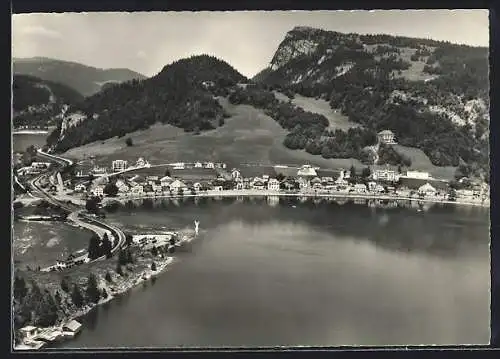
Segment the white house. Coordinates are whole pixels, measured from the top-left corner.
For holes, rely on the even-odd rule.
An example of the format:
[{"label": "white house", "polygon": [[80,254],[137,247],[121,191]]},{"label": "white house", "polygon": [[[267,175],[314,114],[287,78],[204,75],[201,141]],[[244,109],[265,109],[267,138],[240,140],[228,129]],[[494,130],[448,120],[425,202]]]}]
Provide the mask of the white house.
[{"label": "white house", "polygon": [[410,170],[406,172],[406,176],[407,178],[420,179],[427,179],[431,178],[429,173],[428,172],[416,171],[410,171]]},{"label": "white house", "polygon": [[143,194],[144,192],[144,186],[139,184],[137,184],[131,188],[131,192],[134,194]]},{"label": "white house", "polygon": [[193,189],[197,192],[199,192],[202,186],[201,187],[201,183],[197,182],[193,184]]},{"label": "white house", "polygon": [[365,193],[367,190],[367,188],[365,184],[355,184],[353,188],[354,190],[354,192],[359,193]]},{"label": "white house", "polygon": [[395,136],[393,132],[389,130],[385,130],[381,131],[377,134],[378,140],[380,143],[391,144],[395,144]]},{"label": "white house", "polygon": [[104,187],[103,185],[99,185],[95,187],[92,192],[94,196],[104,196]]},{"label": "white house", "polygon": [[157,176],[147,176],[146,179],[148,182],[154,182],[158,181],[159,177]]},{"label": "white house", "polygon": [[39,334],[39,328],[29,325],[19,329],[19,331],[23,339],[28,340]]},{"label": "white house", "polygon": [[309,165],[304,165],[300,167],[297,173],[297,176],[301,176],[316,177],[317,175],[316,170]]},{"label": "white house", "polygon": [[235,169],[234,168],[231,172],[231,176],[233,180],[236,180],[240,178],[241,176],[241,174],[239,170]]},{"label": "white house", "polygon": [[216,186],[215,185],[213,189],[216,191],[223,191],[223,187],[219,185]]},{"label": "white house", "polygon": [[62,327],[63,331],[66,332],[73,333],[71,334],[76,335],[81,330],[82,326],[82,324],[75,320],[71,320]]},{"label": "white house", "polygon": [[339,186],[346,186],[348,185],[348,181],[344,178],[340,177],[335,180],[335,184]]},{"label": "white house", "polygon": [[265,186],[263,181],[259,180],[255,180],[252,185],[253,189],[261,190],[265,189]]},{"label": "white house", "polygon": [[299,183],[299,187],[300,189],[304,189],[308,188],[310,184],[308,180],[307,179],[303,177],[299,177],[297,181]]},{"label": "white house", "polygon": [[277,179],[273,178],[272,178],[268,181],[267,185],[267,189],[271,191],[278,191],[280,188],[280,183]]},{"label": "white house", "polygon": [[428,183],[424,184],[425,185],[420,186],[418,190],[419,194],[425,195],[427,196],[431,196],[435,195],[437,191],[436,190],[433,186]]},{"label": "white house", "polygon": [[163,193],[163,189],[161,185],[153,183],[152,185],[152,189],[155,194],[159,194]]},{"label": "white house", "polygon": [[237,181],[236,184],[236,189],[239,190],[243,190],[244,186],[243,181]]},{"label": "white house", "polygon": [[379,170],[375,170],[372,174],[372,179],[376,181],[381,180],[385,181],[396,182],[399,178],[399,177],[397,172],[393,170],[383,169],[377,169]]},{"label": "white house", "polygon": [[136,167],[145,167],[148,163],[144,158],[140,157],[137,161],[136,163]]},{"label": "white house", "polygon": [[169,186],[173,181],[173,179],[171,177],[167,176],[160,178],[160,184],[163,186]]},{"label": "white house", "polygon": [[74,191],[78,192],[82,192],[86,190],[86,186],[83,184],[79,184],[74,187]]},{"label": "white house", "polygon": [[182,181],[178,180],[174,180],[171,184],[170,182],[170,190],[174,191],[178,191],[179,189],[186,190],[187,188],[187,187]]},{"label": "white house", "polygon": [[456,190],[456,193],[457,197],[470,199],[471,198],[474,196],[474,192],[473,190],[465,189],[458,189],[460,190]]},{"label": "white house", "polygon": [[128,161],[124,160],[115,160],[113,161],[112,162],[112,168],[113,172],[120,172],[126,170],[128,167]]},{"label": "white house", "polygon": [[119,193],[128,193],[130,189],[128,185],[123,185],[119,187],[118,188]]},{"label": "white house", "polygon": [[214,169],[215,167],[213,162],[206,162],[205,164],[204,162],[204,167],[207,168]]},{"label": "white house", "polygon": [[203,166],[201,162],[195,162],[194,164],[194,168],[202,168]]},{"label": "white house", "polygon": [[177,170],[181,169],[179,170],[185,169],[185,163],[183,162],[179,162],[177,163],[173,163],[172,165],[173,169],[177,169]]}]

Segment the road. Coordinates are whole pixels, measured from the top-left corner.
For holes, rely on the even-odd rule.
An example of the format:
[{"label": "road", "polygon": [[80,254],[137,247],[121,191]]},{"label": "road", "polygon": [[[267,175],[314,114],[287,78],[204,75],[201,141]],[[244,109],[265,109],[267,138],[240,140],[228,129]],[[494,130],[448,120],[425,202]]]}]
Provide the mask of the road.
[{"label": "road", "polygon": [[[102,238],[105,232],[115,238],[114,244],[115,244],[111,251],[113,254],[126,243],[126,238],[124,232],[119,228],[108,224],[100,220],[94,219],[84,214],[82,209],[75,205],[72,205],[65,203],[59,201],[41,188],[40,183],[41,179],[51,174],[50,172],[39,175],[30,181],[30,187],[35,194],[53,204],[59,206],[69,212],[67,219],[71,221],[78,226],[86,228],[92,231]],[[52,161],[53,161],[64,167],[72,165],[74,161],[42,152],[39,148],[38,153],[40,157],[45,157]],[[77,260],[88,258],[86,254],[74,259]],[[94,261],[105,259],[105,255],[93,260]],[[56,171],[52,171],[54,174]]]}]

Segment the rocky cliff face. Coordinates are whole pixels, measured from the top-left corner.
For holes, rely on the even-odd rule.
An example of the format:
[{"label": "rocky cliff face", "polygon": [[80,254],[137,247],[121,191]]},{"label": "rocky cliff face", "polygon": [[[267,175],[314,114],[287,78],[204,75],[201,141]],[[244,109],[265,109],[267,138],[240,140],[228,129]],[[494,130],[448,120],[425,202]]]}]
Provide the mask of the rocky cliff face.
[{"label": "rocky cliff face", "polygon": [[[279,46],[268,68],[258,74],[253,81],[284,91],[310,97],[320,97],[329,101],[332,108],[339,109],[353,121],[373,130],[391,129],[407,145],[423,149],[435,165],[451,165],[456,166],[460,163],[481,163],[486,167],[489,129],[489,98],[488,49],[454,44],[426,39],[420,39],[382,35],[345,34],[306,27],[297,27],[289,31]],[[461,155],[452,154],[460,149]],[[442,133],[440,140],[437,133]]]}]

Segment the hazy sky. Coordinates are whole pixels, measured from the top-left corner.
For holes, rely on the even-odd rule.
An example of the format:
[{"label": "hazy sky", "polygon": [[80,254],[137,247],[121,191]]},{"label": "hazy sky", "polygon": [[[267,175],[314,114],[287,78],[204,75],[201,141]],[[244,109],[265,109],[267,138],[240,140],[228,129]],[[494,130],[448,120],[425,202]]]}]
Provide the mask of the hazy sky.
[{"label": "hazy sky", "polygon": [[165,65],[183,57],[205,53],[214,55],[228,62],[243,74],[251,77],[268,65],[275,51],[287,32],[296,26],[309,26],[342,32],[371,33],[382,33],[435,39],[478,46],[489,46],[489,23],[487,10],[380,10],[376,11],[316,11],[224,12],[175,12],[22,14],[14,15],[12,22],[12,53],[14,57],[28,57],[41,56],[73,61],[100,68],[125,67],[150,76],[155,74]]}]

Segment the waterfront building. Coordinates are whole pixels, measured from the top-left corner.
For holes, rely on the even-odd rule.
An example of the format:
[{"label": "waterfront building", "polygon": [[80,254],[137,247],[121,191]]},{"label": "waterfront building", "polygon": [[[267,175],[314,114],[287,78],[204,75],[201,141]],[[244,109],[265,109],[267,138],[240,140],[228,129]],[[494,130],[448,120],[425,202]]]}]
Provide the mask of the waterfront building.
[{"label": "waterfront building", "polygon": [[204,164],[204,168],[207,168],[214,169],[215,167],[213,162],[205,162]]},{"label": "waterfront building", "polygon": [[82,326],[82,324],[75,320],[71,320],[71,321],[65,324],[62,328],[64,332],[69,332],[75,335],[81,330]]},{"label": "waterfront building", "polygon": [[243,181],[237,181],[236,184],[236,190],[243,190],[244,186]]},{"label": "waterfront building", "polygon": [[182,181],[178,180],[174,180],[171,184],[170,182],[170,190],[175,191],[179,191],[180,189],[185,190],[187,189],[187,187]]},{"label": "waterfront building", "polygon": [[115,160],[113,161],[112,162],[112,168],[113,172],[120,172],[126,170],[128,167],[128,161],[124,160]]},{"label": "waterfront building", "polygon": [[161,185],[157,184],[152,184],[151,187],[152,187],[152,191],[156,194],[161,194],[163,191],[163,189]]},{"label": "waterfront building", "polygon": [[29,340],[33,338],[37,335],[39,334],[39,328],[29,325],[19,329],[19,331],[23,340]]},{"label": "waterfront building", "polygon": [[367,190],[367,188],[365,184],[355,184],[353,187],[354,192],[359,193],[365,193]]},{"label": "waterfront building", "polygon": [[383,130],[378,133],[377,136],[379,143],[390,144],[395,144],[395,136],[393,132],[389,130]]},{"label": "waterfront building", "polygon": [[203,168],[203,166],[201,162],[195,162],[194,164],[194,168]]},{"label": "waterfront building", "polygon": [[201,183],[197,182],[193,184],[193,189],[197,192],[199,192],[202,186]]},{"label": "waterfront building", "polygon": [[298,169],[297,176],[301,177],[316,177],[317,175],[316,170],[312,167],[309,165],[303,165]]},{"label": "waterfront building", "polygon": [[430,179],[431,177],[429,173],[428,172],[418,171],[414,170],[414,171],[407,170],[406,173],[405,177],[409,178],[420,179]]},{"label": "waterfront building", "polygon": [[382,181],[395,182],[399,180],[399,176],[397,172],[393,170],[385,169],[376,169],[372,174],[372,179],[376,181]]},{"label": "waterfront building", "polygon": [[431,184],[427,183],[418,188],[418,192],[419,194],[427,196],[432,196],[436,195],[437,191]]},{"label": "waterfront building", "polygon": [[138,194],[139,195],[144,193],[144,186],[139,184],[137,184],[131,188],[131,192],[134,194]]},{"label": "waterfront building", "polygon": [[469,189],[458,189],[460,190],[456,190],[456,193],[457,197],[467,199],[472,199],[470,198],[474,197],[474,191]]},{"label": "waterfront building", "polygon": [[231,176],[233,180],[237,180],[237,179],[241,178],[241,172],[239,170],[235,169],[234,168],[231,172]]},{"label": "waterfront building", "polygon": [[254,189],[261,190],[265,189],[265,186],[263,181],[261,180],[255,180],[254,182],[253,180],[252,187]]},{"label": "waterfront building", "polygon": [[173,179],[172,178],[168,176],[165,176],[160,179],[160,184],[163,186],[169,186],[173,181]]},{"label": "waterfront building", "polygon": [[278,180],[274,178],[272,178],[268,181],[267,185],[267,189],[273,191],[278,191],[280,188],[280,184]]},{"label": "waterfront building", "polygon": [[308,179],[307,179],[303,177],[299,177],[297,181],[299,183],[299,187],[300,189],[304,189],[308,188],[310,184]]}]

